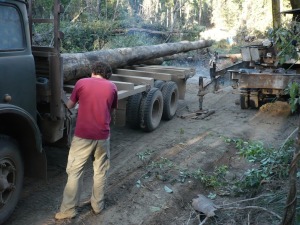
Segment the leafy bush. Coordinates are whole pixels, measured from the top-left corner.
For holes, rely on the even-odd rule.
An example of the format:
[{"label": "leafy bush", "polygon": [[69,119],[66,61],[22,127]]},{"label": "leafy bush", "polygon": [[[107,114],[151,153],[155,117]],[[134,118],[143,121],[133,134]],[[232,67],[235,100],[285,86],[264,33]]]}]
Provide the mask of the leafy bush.
[{"label": "leafy bush", "polygon": [[62,52],[81,52],[98,50],[102,49],[105,44],[109,41],[112,34],[112,30],[115,29],[115,24],[110,21],[92,21],[94,22],[78,23],[62,23],[62,29],[65,35],[64,39],[62,43]]},{"label": "leafy bush", "polygon": [[276,47],[278,52],[277,57],[280,64],[282,64],[289,60],[293,59],[298,60],[299,57],[297,51],[297,45],[299,45],[300,41],[300,39],[299,34],[295,34],[292,29],[290,29],[285,27],[281,27],[275,30],[274,29],[270,29],[268,34],[270,39],[273,40],[274,44]]},{"label": "leafy bush", "polygon": [[295,82],[293,82],[288,85],[289,86],[285,89],[285,93],[289,95],[290,96],[289,101],[289,105],[290,103],[292,113],[296,112],[299,106],[299,83]]},{"label": "leafy bush", "polygon": [[288,178],[289,166],[292,158],[292,154],[294,150],[293,141],[291,140],[282,147],[278,149],[272,148],[266,148],[262,142],[249,141],[245,141],[241,139],[234,140],[229,141],[235,143],[236,147],[239,151],[238,154],[239,154],[255,165],[253,168],[246,171],[243,178],[235,183],[235,186],[241,190],[246,189],[252,187],[256,187],[260,185],[264,181],[268,181]]},{"label": "leafy bush", "polygon": [[192,177],[195,179],[199,180],[207,187],[218,188],[222,187],[227,184],[225,177],[225,176],[228,171],[228,167],[224,165],[223,166],[217,167],[215,168],[213,172],[209,174],[210,173],[205,172],[201,169],[199,169],[191,173],[190,177]]},{"label": "leafy bush", "polygon": [[105,46],[105,48],[111,49],[115,48],[130,47],[148,45],[153,45],[160,44],[161,42],[161,40],[155,37],[152,37],[147,34],[143,33],[133,33],[129,35],[116,36],[112,37],[111,36],[110,42],[108,42]]},{"label": "leafy bush", "polygon": [[200,37],[201,32],[205,31],[206,27],[197,25],[198,24],[193,24],[195,25],[186,28],[182,30],[183,34],[182,38],[183,40],[194,41],[199,39]]}]

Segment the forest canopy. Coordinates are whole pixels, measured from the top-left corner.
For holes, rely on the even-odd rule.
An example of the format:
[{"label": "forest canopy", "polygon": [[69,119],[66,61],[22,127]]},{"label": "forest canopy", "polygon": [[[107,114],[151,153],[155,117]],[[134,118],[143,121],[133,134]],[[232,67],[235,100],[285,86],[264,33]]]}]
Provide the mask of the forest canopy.
[{"label": "forest canopy", "polygon": [[[159,0],[60,0],[65,9],[61,16],[61,29],[65,35],[62,46],[64,52],[73,52],[99,50],[105,48],[112,48],[154,44],[186,40],[194,41],[203,38],[211,38],[205,34],[208,30],[215,29],[229,34],[237,39],[242,38],[248,35],[254,35],[257,37],[263,37],[272,26],[272,1],[268,0]],[[47,18],[51,17],[51,13],[52,1],[44,0],[34,0],[33,16],[37,18]],[[281,11],[299,7],[300,9],[299,1],[291,0],[281,0],[280,5]],[[36,27],[36,31],[40,34],[47,34],[47,27]],[[291,15],[283,16],[283,21],[290,20]]]}]

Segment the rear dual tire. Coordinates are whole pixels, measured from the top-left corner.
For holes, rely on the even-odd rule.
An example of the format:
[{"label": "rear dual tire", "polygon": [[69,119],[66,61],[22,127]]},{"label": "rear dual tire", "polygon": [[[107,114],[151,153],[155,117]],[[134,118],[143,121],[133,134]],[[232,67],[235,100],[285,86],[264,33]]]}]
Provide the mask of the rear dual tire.
[{"label": "rear dual tire", "polygon": [[153,88],[143,97],[140,109],[141,127],[141,129],[147,132],[150,132],[156,129],[159,125],[162,117],[163,109],[163,96],[161,91],[157,88]]},{"label": "rear dual tire", "polygon": [[179,94],[178,87],[176,83],[172,81],[168,81],[164,86],[162,89],[163,99],[164,102],[163,109],[162,119],[167,120],[171,120],[175,115],[177,110],[178,104]]},{"label": "rear dual tire", "polygon": [[126,108],[126,121],[130,128],[134,129],[138,129],[140,126],[140,109],[142,97],[142,93],[138,93],[134,95],[133,95],[128,98],[128,100]]},{"label": "rear dual tire", "polygon": [[156,86],[146,93],[139,93],[129,97],[126,108],[126,121],[130,128],[136,129],[139,128],[147,132],[150,132],[154,130],[159,126],[161,119],[167,120],[171,120],[175,115],[177,110],[178,104],[179,93],[178,88],[176,83],[172,81],[164,82],[166,81],[156,80],[154,86]]},{"label": "rear dual tire", "polygon": [[249,96],[244,94],[240,94],[240,105],[241,109],[248,109],[249,107]]}]

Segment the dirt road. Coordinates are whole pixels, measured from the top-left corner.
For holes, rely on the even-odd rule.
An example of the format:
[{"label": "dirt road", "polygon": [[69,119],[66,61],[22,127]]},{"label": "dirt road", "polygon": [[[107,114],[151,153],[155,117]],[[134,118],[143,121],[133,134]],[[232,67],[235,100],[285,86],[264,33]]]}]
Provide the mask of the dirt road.
[{"label": "dirt road", "polygon": [[296,116],[271,115],[254,110],[241,110],[239,105],[235,103],[238,98],[237,92],[229,86],[215,93],[209,93],[204,98],[203,109],[215,109],[215,113],[204,119],[180,118],[180,115],[194,111],[198,109],[197,85],[197,76],[188,81],[185,101],[180,101],[177,117],[170,121],[163,121],[155,132],[147,133],[125,127],[113,127],[111,141],[111,169],[108,180],[106,209],[99,215],[93,215],[87,202],[91,192],[92,170],[90,161],[87,167],[84,181],[85,185],[82,196],[82,203],[79,209],[79,214],[75,219],[62,221],[54,221],[54,215],[58,210],[62,197],[63,189],[66,182],[65,168],[67,159],[68,149],[47,148],[49,171],[49,178],[47,184],[41,181],[26,179],[22,196],[15,211],[6,224],[11,225],[81,224],[90,225],[102,224],[107,225],[166,225],[199,224],[199,220],[191,206],[191,201],[199,194],[209,195],[209,190],[204,189],[201,184],[185,175],[186,171],[193,171],[200,169],[207,171],[213,170],[215,166],[226,164],[231,168],[242,171],[244,166],[234,150],[227,146],[221,137],[240,138],[247,140],[261,140],[266,144],[273,146],[279,146],[298,125]]}]

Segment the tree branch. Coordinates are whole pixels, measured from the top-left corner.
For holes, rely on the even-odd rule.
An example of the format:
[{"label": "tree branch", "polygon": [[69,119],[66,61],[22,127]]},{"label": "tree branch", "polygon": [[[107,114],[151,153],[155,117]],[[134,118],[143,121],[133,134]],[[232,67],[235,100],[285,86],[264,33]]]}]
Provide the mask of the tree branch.
[{"label": "tree branch", "polygon": [[274,212],[267,209],[263,207],[255,206],[247,206],[245,207],[235,207],[221,208],[217,210],[243,210],[252,209],[264,211],[274,216],[278,219],[280,220],[283,218],[281,217],[277,214]]}]

